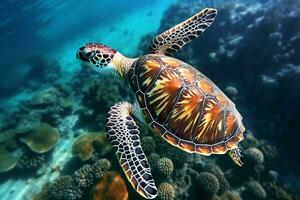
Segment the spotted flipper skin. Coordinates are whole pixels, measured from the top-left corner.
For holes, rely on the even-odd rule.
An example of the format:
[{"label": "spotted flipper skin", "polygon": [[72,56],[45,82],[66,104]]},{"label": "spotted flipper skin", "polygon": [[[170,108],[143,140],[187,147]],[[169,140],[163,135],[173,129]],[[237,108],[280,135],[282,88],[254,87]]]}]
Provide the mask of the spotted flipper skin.
[{"label": "spotted flipper skin", "polygon": [[228,154],[233,161],[239,166],[242,166],[243,164],[243,162],[241,160],[242,154],[241,156],[241,151],[239,147],[232,149],[228,151]]},{"label": "spotted flipper skin", "polygon": [[147,159],[142,149],[140,144],[139,129],[134,120],[131,116],[133,113],[133,106],[127,102],[120,102],[111,107],[109,112],[107,114],[107,119],[106,130],[108,138],[113,147],[116,151],[116,155],[118,156],[119,162],[126,176],[131,184],[139,194],[148,199],[154,199],[157,195],[157,189],[154,182]]},{"label": "spotted flipper skin", "polygon": [[201,11],[195,15],[181,23],[162,33],[154,38],[149,48],[151,53],[156,54],[163,54],[171,56],[176,52],[181,49],[184,45],[188,43],[192,40],[196,38],[210,26],[214,20],[217,14],[217,9],[207,8]]}]

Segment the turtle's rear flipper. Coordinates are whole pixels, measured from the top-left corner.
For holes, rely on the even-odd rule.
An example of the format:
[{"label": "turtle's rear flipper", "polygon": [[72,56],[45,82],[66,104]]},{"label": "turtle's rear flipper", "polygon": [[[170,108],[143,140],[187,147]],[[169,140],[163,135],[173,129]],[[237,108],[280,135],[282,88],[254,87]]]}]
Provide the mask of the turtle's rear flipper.
[{"label": "turtle's rear flipper", "polygon": [[207,8],[181,23],[162,33],[154,38],[149,48],[151,53],[162,54],[172,56],[172,54],[176,52],[182,48],[186,44],[192,40],[196,38],[210,26],[214,20],[217,13],[217,9]]},{"label": "turtle's rear flipper", "polygon": [[237,148],[229,150],[228,153],[228,154],[233,161],[239,166],[242,166],[243,164],[243,163],[240,158],[242,157],[241,152],[238,146]]},{"label": "turtle's rear flipper", "polygon": [[157,195],[157,189],[154,182],[147,159],[141,147],[140,143],[139,132],[138,127],[135,122],[131,116],[133,107],[132,105],[126,102],[122,102],[114,105],[107,114],[107,118],[106,131],[110,142],[114,148],[119,159],[119,162],[129,181],[136,191],[144,197],[148,199],[154,199]]}]

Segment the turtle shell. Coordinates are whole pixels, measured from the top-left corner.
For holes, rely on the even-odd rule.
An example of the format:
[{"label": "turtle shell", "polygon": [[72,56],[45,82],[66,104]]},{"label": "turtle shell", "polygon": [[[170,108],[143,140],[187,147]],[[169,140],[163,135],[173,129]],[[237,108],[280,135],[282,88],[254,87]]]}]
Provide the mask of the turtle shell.
[{"label": "turtle shell", "polygon": [[191,66],[177,59],[163,55],[150,54],[141,57],[133,64],[128,73],[128,79],[139,103],[147,123],[169,143],[186,151],[205,155],[216,154],[222,154],[229,150],[237,147],[237,143],[243,139],[244,126],[241,121],[242,117],[236,109],[234,103],[230,101],[222,91],[210,80],[204,75]]}]

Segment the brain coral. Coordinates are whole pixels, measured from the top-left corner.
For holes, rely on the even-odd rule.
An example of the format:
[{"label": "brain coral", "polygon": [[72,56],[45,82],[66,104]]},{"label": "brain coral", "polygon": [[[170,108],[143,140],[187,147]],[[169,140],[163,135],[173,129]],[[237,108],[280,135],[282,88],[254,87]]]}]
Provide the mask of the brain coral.
[{"label": "brain coral", "polygon": [[264,159],[264,155],[263,154],[259,149],[253,147],[248,149],[244,152],[245,162],[247,162],[252,165],[257,165],[263,163]]},{"label": "brain coral", "polygon": [[205,165],[203,170],[211,173],[214,175],[215,175],[219,182],[219,189],[218,194],[221,194],[228,190],[229,190],[230,186],[226,178],[225,177],[223,172],[219,166],[215,164],[209,164]]},{"label": "brain coral", "polygon": [[159,154],[155,153],[151,153],[148,157],[148,161],[151,167],[152,165],[153,167],[156,166],[157,163],[160,158]]},{"label": "brain coral", "polygon": [[175,192],[173,186],[171,184],[164,182],[165,183],[161,183],[158,188],[158,198],[162,200],[173,200],[175,197]]},{"label": "brain coral", "polygon": [[198,187],[199,185],[199,190],[200,190],[202,194],[208,197],[211,197],[218,192],[219,188],[219,182],[217,178],[212,174],[208,172],[202,172],[197,176],[196,180]]},{"label": "brain coral", "polygon": [[157,167],[159,172],[163,175],[167,176],[171,175],[174,169],[173,163],[171,159],[165,157],[160,159],[159,159],[157,163]]},{"label": "brain coral", "polygon": [[21,139],[21,141],[25,143],[33,152],[38,153],[44,153],[52,149],[57,143],[60,137],[60,135],[58,131],[56,129],[45,123],[41,123],[39,127]]}]

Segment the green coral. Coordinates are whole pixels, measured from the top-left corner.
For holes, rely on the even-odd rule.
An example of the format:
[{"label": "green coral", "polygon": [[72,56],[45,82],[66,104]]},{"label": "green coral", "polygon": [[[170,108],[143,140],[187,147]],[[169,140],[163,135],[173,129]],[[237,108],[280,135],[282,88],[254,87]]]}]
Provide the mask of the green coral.
[{"label": "green coral", "polygon": [[292,194],[291,194],[286,191],[281,187],[274,181],[270,181],[272,182],[268,182],[263,185],[268,195],[268,199],[277,200],[290,200],[294,199]]},{"label": "green coral", "polygon": [[173,200],[175,197],[175,191],[172,185],[168,183],[164,182],[165,183],[161,183],[158,188],[158,198],[161,200]]},{"label": "green coral", "polygon": [[213,173],[206,172],[202,172],[197,176],[196,181],[196,182],[199,188],[200,191],[201,189],[201,193],[207,197],[210,198],[218,192],[220,187],[219,186],[219,182],[215,175],[211,174]]},{"label": "green coral", "polygon": [[248,149],[244,152],[245,162],[252,165],[253,166],[255,166],[261,164],[264,162],[264,157],[263,153],[258,149],[253,147]]},{"label": "green coral", "polygon": [[145,136],[147,137],[143,137],[141,140],[141,142],[144,152],[147,154],[153,152],[155,150],[156,146],[155,139],[154,141],[153,137],[149,136]]},{"label": "green coral", "polygon": [[204,171],[210,172],[212,174],[218,179],[219,183],[219,189],[218,194],[222,194],[226,191],[230,189],[230,185],[226,178],[225,177],[223,172],[220,167],[215,164],[208,164],[204,166]]},{"label": "green coral", "polygon": [[220,198],[222,200],[242,200],[242,199],[237,192],[227,191],[221,195]]},{"label": "green coral", "polygon": [[171,159],[165,157],[160,159],[159,159],[157,163],[157,166],[159,173],[165,176],[167,176],[171,175],[174,169],[173,163]]},{"label": "green coral", "polygon": [[152,166],[156,166],[157,163],[160,158],[159,154],[155,153],[151,153],[148,157],[148,161],[151,167]]},{"label": "green coral", "polygon": [[261,185],[261,184],[256,181],[251,181],[247,184],[246,185],[244,192],[243,190],[242,197],[245,199],[254,199],[259,200],[266,199],[267,195],[265,190],[264,189]]},{"label": "green coral", "polygon": [[47,152],[55,147],[55,146],[58,142],[60,138],[60,134],[57,129],[53,127],[46,123],[41,123],[39,127],[24,137],[20,139],[20,140],[28,146],[33,152],[38,153],[43,153]]}]

